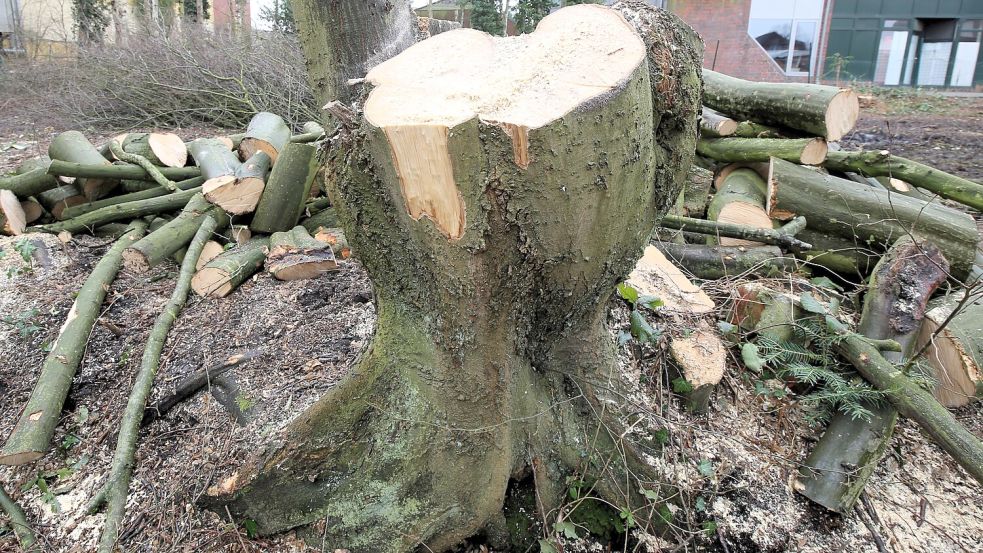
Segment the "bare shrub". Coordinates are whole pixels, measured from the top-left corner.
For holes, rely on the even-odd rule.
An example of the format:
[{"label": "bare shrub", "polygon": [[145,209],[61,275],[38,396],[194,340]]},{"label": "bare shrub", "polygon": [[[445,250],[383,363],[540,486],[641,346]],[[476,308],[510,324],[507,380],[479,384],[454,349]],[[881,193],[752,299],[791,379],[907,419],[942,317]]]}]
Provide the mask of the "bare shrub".
[{"label": "bare shrub", "polygon": [[19,92],[29,94],[37,107],[48,115],[62,118],[78,126],[98,128],[173,127],[208,125],[231,128],[243,128],[255,112],[264,111],[276,113],[295,123],[318,119],[319,113],[309,85],[299,44],[294,36],[279,34],[254,35],[249,42],[210,32],[189,24],[176,36],[128,36],[124,47],[97,45],[80,47],[76,58],[69,62],[40,62],[13,70],[5,87],[19,87]]}]

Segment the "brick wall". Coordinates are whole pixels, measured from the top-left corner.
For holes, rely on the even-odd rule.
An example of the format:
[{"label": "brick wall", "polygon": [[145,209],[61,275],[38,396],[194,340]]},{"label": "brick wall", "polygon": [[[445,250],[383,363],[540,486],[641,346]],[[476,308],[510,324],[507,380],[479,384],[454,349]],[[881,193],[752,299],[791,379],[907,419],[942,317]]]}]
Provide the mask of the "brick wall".
[{"label": "brick wall", "polygon": [[809,81],[808,77],[787,77],[747,32],[751,0],[670,0],[668,4],[670,10],[677,14],[703,37],[706,47],[703,66],[729,75],[751,80],[774,82]]}]

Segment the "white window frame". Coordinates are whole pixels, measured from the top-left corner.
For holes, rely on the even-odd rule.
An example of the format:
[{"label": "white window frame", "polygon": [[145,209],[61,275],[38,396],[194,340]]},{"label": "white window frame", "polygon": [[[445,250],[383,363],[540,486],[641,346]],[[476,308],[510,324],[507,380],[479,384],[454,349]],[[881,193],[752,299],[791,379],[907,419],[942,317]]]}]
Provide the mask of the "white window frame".
[{"label": "white window frame", "polygon": [[[794,77],[812,77],[815,73],[817,53],[821,24],[820,20],[812,18],[799,19],[794,16],[786,21],[791,21],[791,27],[788,52],[785,67],[780,66],[750,32],[750,23],[755,19],[750,16],[753,11],[753,3],[745,31],[759,49],[784,75]],[[809,70],[805,72],[791,70],[794,59],[794,47],[800,23],[813,23],[815,31],[812,40],[812,49],[810,53]],[[769,20],[766,18],[758,18],[758,20]],[[785,22],[786,19],[779,19]]]}]

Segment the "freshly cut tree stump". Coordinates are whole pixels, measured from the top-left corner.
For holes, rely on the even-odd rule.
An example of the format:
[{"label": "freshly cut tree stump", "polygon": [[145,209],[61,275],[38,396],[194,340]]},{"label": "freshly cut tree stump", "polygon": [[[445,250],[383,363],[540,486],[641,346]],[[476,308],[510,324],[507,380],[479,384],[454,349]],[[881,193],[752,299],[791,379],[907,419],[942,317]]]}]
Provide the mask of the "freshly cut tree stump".
[{"label": "freshly cut tree stump", "polygon": [[267,112],[261,112],[253,116],[241,141],[238,146],[239,157],[243,160],[249,160],[255,154],[261,151],[266,153],[275,165],[278,158],[278,154],[283,151],[284,146],[291,141],[291,133],[290,128],[280,116]]},{"label": "freshly cut tree stump", "polygon": [[34,461],[42,457],[48,449],[74,376],[83,356],[91,329],[99,315],[103,301],[120,268],[122,251],[142,235],[147,223],[135,220],[130,226],[130,230],[112,246],[95,267],[80,289],[63,325],[44,362],[38,381],[14,429],[0,452],[0,465],[19,465]]},{"label": "freshly cut tree stump", "polygon": [[268,252],[270,239],[266,236],[252,239],[244,245],[233,248],[212,259],[194,275],[191,285],[197,295],[218,298],[225,297],[262,268]]},{"label": "freshly cut tree stump", "polygon": [[0,178],[0,190],[9,190],[19,197],[23,199],[57,187],[60,183],[56,177],[48,174],[48,166],[51,160],[47,158],[38,158],[26,161],[19,166],[12,175]]},{"label": "freshly cut tree stump", "polygon": [[226,175],[209,179],[204,184],[202,188],[205,198],[212,203],[222,208],[231,215],[239,215],[251,213],[255,210],[264,189],[266,176],[272,163],[269,155],[263,151],[258,151],[238,168],[234,175]]},{"label": "freshly cut tree stump", "polygon": [[944,206],[936,202],[928,203],[912,198],[858,185],[851,181],[830,176],[778,159],[772,159],[769,179],[768,213],[773,219],[786,220],[796,215],[806,215],[811,229],[880,247],[882,251],[900,237],[910,234],[928,239],[939,246],[950,265],[954,277],[961,280],[966,278],[974,261],[979,235],[974,219],[967,214]]},{"label": "freshly cut tree stump", "polygon": [[[730,172],[722,182],[707,209],[707,218],[712,221],[727,223],[762,229],[773,229],[773,223],[765,209],[767,184],[757,173],[750,169],[739,169]],[[760,246],[761,242],[739,238],[707,236],[707,244],[718,244],[722,246]]]},{"label": "freshly cut tree stump", "polygon": [[[882,351],[881,355],[887,361],[898,364],[911,355],[929,298],[946,279],[947,261],[932,243],[917,243],[905,235],[891,247],[875,268],[869,281],[861,319],[857,329],[858,334],[873,340],[895,340],[900,346],[900,352]],[[834,415],[825,432],[803,465],[794,487],[796,491],[828,509],[848,516],[890,442],[898,412],[887,402],[865,401],[865,407],[872,413],[869,422],[840,411]]]},{"label": "freshly cut tree stump", "polygon": [[671,339],[669,351],[681,377],[685,379],[692,389],[685,393],[687,409],[698,414],[705,413],[708,409],[710,396],[723,377],[727,364],[727,351],[718,334],[707,325],[705,321],[701,321],[697,329],[685,336],[679,336]]},{"label": "freshly cut tree stump", "polygon": [[[659,487],[656,471],[644,461],[641,445],[623,438],[616,346],[606,326],[607,300],[636,263],[657,219],[677,197],[695,149],[702,45],[696,34],[671,14],[633,1],[609,8],[592,4],[569,6],[546,16],[533,34],[498,39],[469,28],[447,32],[421,42],[369,71],[365,79],[372,86],[362,112],[347,122],[347,137],[330,150],[328,188],[347,235],[373,282],[380,321],[371,347],[347,378],[293,422],[251,463],[206,494],[208,505],[239,520],[254,520],[261,535],[327,519],[319,544],[368,553],[413,551],[422,543],[439,552],[484,529],[500,537],[503,504],[513,476],[532,473],[543,516],[567,502],[566,476],[587,474],[595,493],[630,510],[643,526],[655,511],[640,490]],[[319,7],[297,17],[327,27],[324,2],[299,2]]]},{"label": "freshly cut tree stump", "polygon": [[804,165],[820,165],[827,159],[828,149],[826,141],[820,138],[788,139],[760,138],[721,138],[719,139],[701,139],[698,144],[697,149],[698,154],[721,162],[768,162],[771,156]]},{"label": "freshly cut tree stump", "polygon": [[[72,163],[97,166],[111,166],[110,162],[104,158],[82,133],[75,131],[67,131],[55,137],[49,146],[48,155],[51,159]],[[119,183],[118,179],[92,177],[76,179],[75,184],[90,202],[99,199],[114,189]]]},{"label": "freshly cut tree stump", "polygon": [[180,168],[187,164],[188,156],[188,150],[186,145],[180,137],[172,133],[131,133],[126,135],[121,144],[125,152],[142,156],[155,165],[166,167]]},{"label": "freshly cut tree stump", "polygon": [[729,136],[735,133],[737,126],[737,122],[730,118],[704,106],[702,109],[702,114],[700,120],[700,131],[702,136],[713,137],[718,137]]},{"label": "freshly cut tree stump", "polygon": [[707,106],[733,117],[751,120],[770,125],[792,128],[823,137],[830,141],[837,141],[853,129],[859,114],[859,102],[855,93],[851,90],[829,86],[799,83],[768,83],[747,81],[704,69],[704,101]]},{"label": "freshly cut tree stump", "polygon": [[282,232],[292,229],[297,223],[303,211],[305,203],[309,197],[312,184],[318,171],[315,147],[308,144],[288,143],[283,149],[279,160],[275,164],[268,178],[264,189],[249,226],[252,231],[265,233]]},{"label": "freshly cut tree stump", "polygon": [[312,279],[339,268],[330,244],[312,238],[303,226],[298,226],[290,231],[274,233],[270,239],[270,250],[265,262],[266,270],[276,278],[283,281]]},{"label": "freshly cut tree stump", "polygon": [[[964,302],[962,292],[933,300],[930,304],[918,338],[918,349],[930,344],[924,353],[924,358],[934,370],[936,383],[934,395],[942,405],[951,408],[961,407],[978,398],[983,398],[983,371],[980,366],[983,361],[983,301],[977,297]],[[942,331],[938,329],[948,321]]]},{"label": "freshly cut tree stump", "polygon": [[65,219],[64,211],[72,206],[76,206],[87,202],[86,198],[74,184],[64,184],[40,193],[36,197],[42,205],[55,219],[60,220]]},{"label": "freshly cut tree stump", "polygon": [[715,304],[699,287],[695,285],[683,274],[681,270],[670,262],[657,247],[649,245],[645,249],[643,255],[630,274],[626,282],[638,291],[640,295],[659,298],[663,303],[662,309],[691,315],[711,313],[715,308]]},{"label": "freshly cut tree stump", "polygon": [[0,190],[0,232],[7,235],[20,235],[25,231],[27,223],[27,217],[22,205],[14,193],[8,190]]},{"label": "freshly cut tree stump", "polygon": [[192,239],[205,218],[209,216],[216,220],[219,230],[229,224],[229,216],[220,208],[211,204],[200,194],[196,194],[187,203],[179,215],[126,249],[123,253],[124,264],[129,270],[140,273],[145,272],[187,245]]}]

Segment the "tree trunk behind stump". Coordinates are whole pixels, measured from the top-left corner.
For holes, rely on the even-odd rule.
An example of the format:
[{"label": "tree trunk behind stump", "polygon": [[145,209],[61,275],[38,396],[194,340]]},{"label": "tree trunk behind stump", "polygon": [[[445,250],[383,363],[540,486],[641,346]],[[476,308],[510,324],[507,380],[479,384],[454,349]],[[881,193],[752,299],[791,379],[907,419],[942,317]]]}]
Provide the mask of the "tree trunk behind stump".
[{"label": "tree trunk behind stump", "polygon": [[[420,544],[439,552],[482,530],[494,541],[506,535],[502,506],[510,480],[532,473],[544,514],[554,514],[567,492],[565,477],[576,472],[596,479],[595,491],[616,505],[631,509],[644,527],[653,511],[639,489],[658,489],[653,470],[644,463],[637,444],[622,441],[615,339],[605,325],[608,298],[637,261],[658,217],[678,195],[695,148],[702,48],[696,34],[671,14],[631,1],[615,6],[635,27],[609,8],[592,5],[571,6],[546,17],[533,37],[492,39],[470,31],[451,31],[423,42],[370,72],[367,78],[376,86],[346,141],[331,149],[329,190],[350,242],[374,283],[379,320],[374,341],[350,376],[287,427],[280,437],[238,473],[210,491],[206,503],[238,520],[252,519],[264,535],[324,519],[326,546],[362,552],[408,552]],[[382,105],[401,107],[413,118],[415,97],[398,75],[427,88],[447,63],[446,50],[489,60],[470,48],[508,49],[519,40],[544,40],[529,50],[528,74],[515,75],[522,67],[480,67],[478,71],[503,71],[521,87],[504,112],[487,113],[488,106],[464,106],[471,114],[451,124],[400,125],[394,112],[370,111]],[[570,109],[530,122],[521,115],[560,109],[537,101],[537,92],[572,94]],[[584,88],[541,76],[547,59],[559,74],[570,75],[592,63],[605,71],[584,70]],[[420,101],[448,110],[450,89],[436,85]],[[465,72],[473,60],[459,60],[454,68]]]}]

